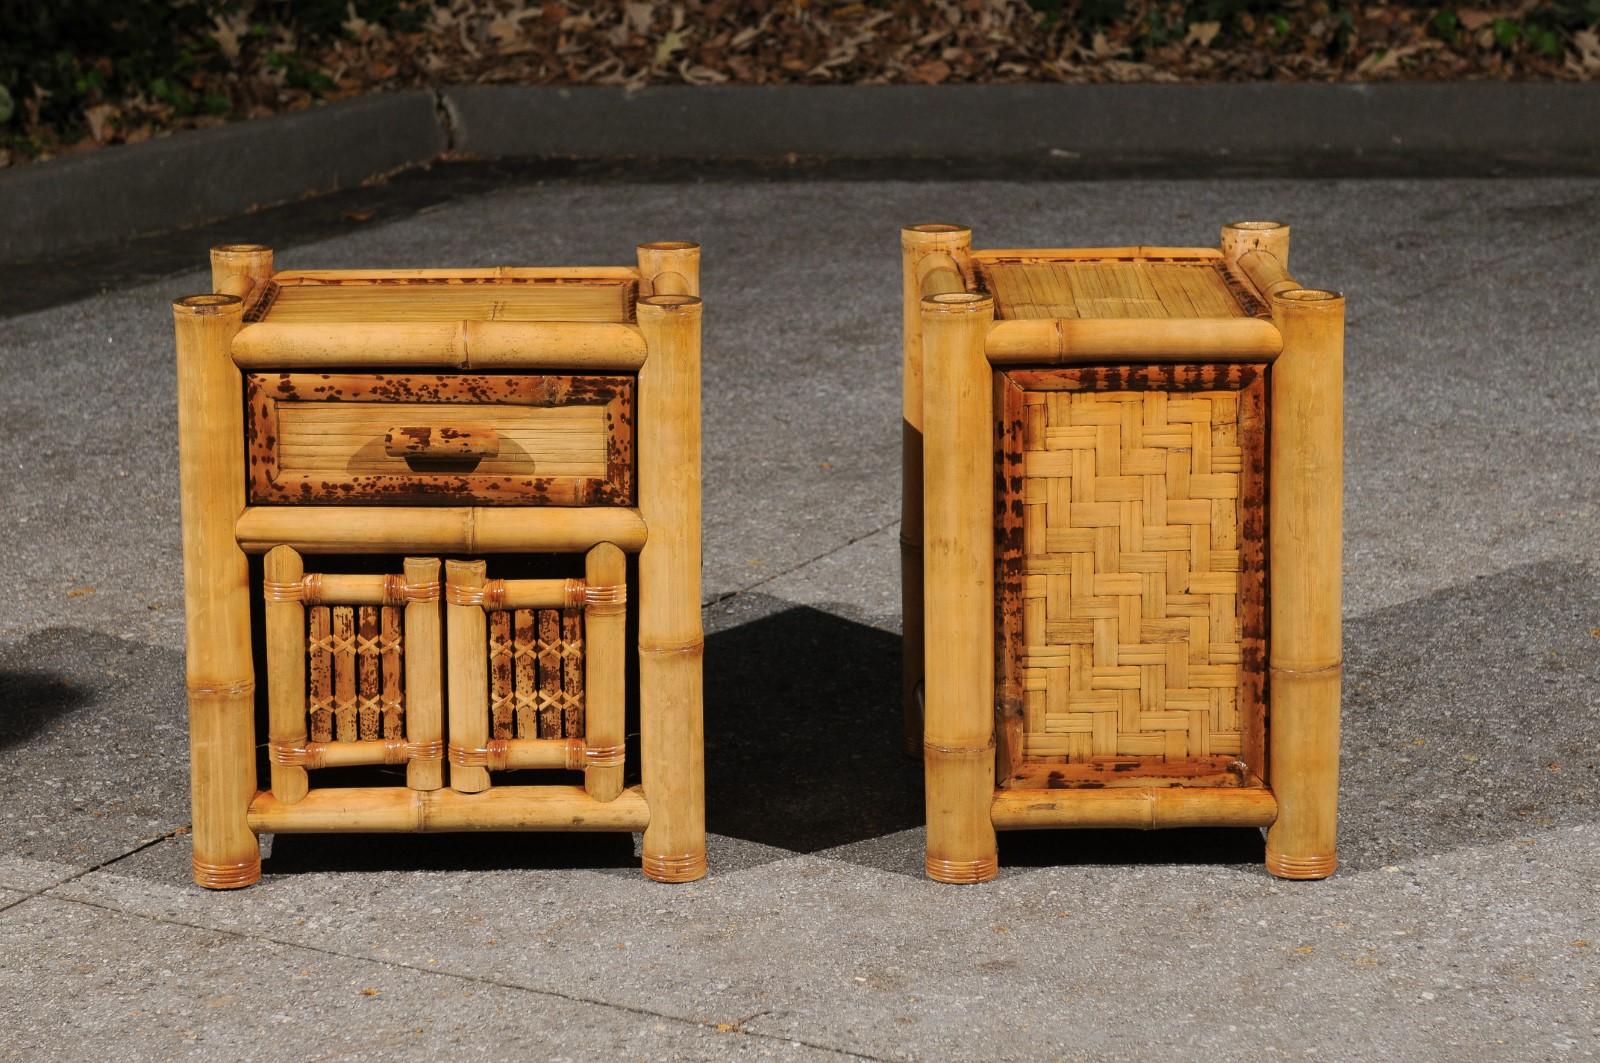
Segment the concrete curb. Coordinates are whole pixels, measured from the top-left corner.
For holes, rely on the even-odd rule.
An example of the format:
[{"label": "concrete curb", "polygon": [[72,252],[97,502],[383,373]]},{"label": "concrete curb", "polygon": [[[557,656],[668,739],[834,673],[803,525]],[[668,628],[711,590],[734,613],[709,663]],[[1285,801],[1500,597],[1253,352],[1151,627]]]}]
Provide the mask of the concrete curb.
[{"label": "concrete curb", "polygon": [[1234,164],[1260,173],[1298,172],[1322,162],[1408,170],[1425,166],[1548,165],[1588,170],[1600,167],[1600,83],[1472,83],[1023,85],[835,87],[658,87],[630,94],[623,89],[508,86],[478,86],[446,89],[441,97],[454,122],[456,151],[485,156],[757,159],[789,156],[854,159],[1024,162],[1079,169],[1096,165]]},{"label": "concrete curb", "polygon": [[[809,172],[1014,178],[1080,178],[1096,176],[1336,176],[1600,173],[1600,83],[1392,83],[1364,84],[1088,85],[657,87],[635,92],[610,87],[468,86],[370,97],[0,172],[0,265],[47,258],[148,233],[177,229],[341,188],[444,155],[613,163],[671,161],[656,172],[673,180],[695,175],[699,164],[812,165]],[[647,169],[627,167],[621,175],[650,176]]]},{"label": "concrete curb", "polygon": [[55,257],[82,248],[188,226],[266,206],[349,187],[377,175],[434,159],[449,147],[433,92],[417,91],[350,100],[295,113],[219,127],[71,157],[0,173],[0,264]]}]

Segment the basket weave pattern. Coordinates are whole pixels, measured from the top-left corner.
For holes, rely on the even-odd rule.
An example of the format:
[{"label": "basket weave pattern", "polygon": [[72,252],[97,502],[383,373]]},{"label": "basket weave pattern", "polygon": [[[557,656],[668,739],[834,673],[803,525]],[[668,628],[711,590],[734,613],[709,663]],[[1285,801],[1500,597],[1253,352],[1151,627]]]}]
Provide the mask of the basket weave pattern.
[{"label": "basket weave pattern", "polygon": [[1230,371],[1214,368],[1124,374],[1118,390],[1062,390],[1108,384],[1071,370],[1041,375],[1052,388],[1023,387],[1020,396],[1021,628],[1013,665],[1021,690],[1024,756],[1137,775],[1142,767],[1170,776],[1260,772],[1261,606],[1260,492],[1250,490],[1260,471],[1261,400],[1253,371],[1235,371],[1229,384],[1249,378],[1246,388],[1204,388]]}]

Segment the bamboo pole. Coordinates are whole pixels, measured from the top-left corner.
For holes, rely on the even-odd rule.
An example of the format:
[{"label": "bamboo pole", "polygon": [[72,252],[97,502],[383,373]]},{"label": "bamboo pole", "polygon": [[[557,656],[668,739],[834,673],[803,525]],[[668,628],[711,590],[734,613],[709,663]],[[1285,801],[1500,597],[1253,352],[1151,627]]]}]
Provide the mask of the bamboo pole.
[{"label": "bamboo pole", "polygon": [[[909,756],[922,756],[923,714],[920,692],[924,674],[922,516],[923,484],[923,409],[922,322],[921,297],[938,293],[924,289],[925,284],[941,290],[962,290],[954,282],[961,279],[960,268],[970,255],[971,231],[966,227],[944,224],[920,224],[901,229],[903,277],[903,331],[902,368],[903,382],[901,559],[902,616],[902,699],[904,747]],[[957,267],[955,281],[949,275],[949,264]],[[932,260],[937,268],[924,269],[923,262]]]},{"label": "bamboo pole", "polygon": [[927,820],[926,873],[937,882],[974,883],[992,879],[998,872],[995,832],[990,813],[995,786],[994,581],[992,370],[984,354],[984,339],[993,321],[993,300],[983,293],[951,293],[923,298],[921,328],[924,382],[925,497],[923,511],[926,644],[938,650],[926,656],[924,744]]},{"label": "bamboo pole", "polygon": [[603,803],[592,800],[580,786],[499,786],[482,793],[465,794],[449,789],[421,791],[398,787],[316,789],[295,805],[281,804],[267,791],[259,793],[249,807],[249,825],[260,833],[378,833],[483,830],[598,831],[645,831],[652,814],[638,787],[627,788],[615,801]]},{"label": "bamboo pole", "polygon": [[639,510],[625,507],[396,507],[356,506],[258,506],[246,508],[237,520],[237,541],[247,552],[262,552],[282,543],[307,554],[341,553],[386,554],[409,550],[463,553],[582,552],[601,542],[613,542],[625,550],[636,551],[645,543],[646,527]]},{"label": "bamboo pole", "polygon": [[480,746],[472,747],[452,742],[447,749],[451,765],[485,768],[490,771],[521,770],[584,770],[587,764],[585,743],[581,738],[495,738]]},{"label": "bamboo pole", "polygon": [[588,758],[584,786],[591,797],[600,802],[613,801],[622,790],[625,766],[626,647],[626,558],[620,548],[610,543],[599,543],[586,554],[585,581],[592,589],[608,589],[586,601],[584,617],[585,636],[584,683],[586,694],[585,742]]},{"label": "bamboo pole", "polygon": [[232,295],[195,295],[173,302],[177,357],[180,488],[182,504],[186,646],[193,818],[193,872],[196,883],[209,888],[236,888],[254,883],[260,876],[260,848],[244,815],[255,789],[254,686],[247,559],[234,540],[233,524],[244,505],[244,459],[242,376],[229,360],[229,344],[241,325],[243,301]]},{"label": "bamboo pole", "polygon": [[1282,348],[1282,339],[1271,321],[1242,317],[1206,319],[1023,319],[1002,321],[993,325],[985,344],[989,360],[996,365],[1041,364],[1091,364],[1104,361],[1133,359],[1145,362],[1219,361],[1224,362],[1262,362],[1274,359]]},{"label": "bamboo pole", "polygon": [[1279,877],[1305,879],[1326,877],[1335,870],[1340,727],[1343,350],[1345,299],[1336,292],[1295,288],[1275,295],[1272,308],[1285,337],[1285,350],[1273,368],[1270,445],[1270,725],[1269,780],[1281,810],[1267,838],[1266,868]]},{"label": "bamboo pole", "polygon": [[411,366],[443,366],[464,369],[540,368],[573,371],[635,371],[644,361],[645,346],[637,328],[629,324],[592,322],[431,321],[273,322],[269,320],[244,326],[233,345],[233,359],[240,368],[373,368]]},{"label": "bamboo pole", "polygon": [[[448,725],[452,744],[472,748],[485,746],[489,740],[486,614],[479,604],[462,604],[460,591],[482,590],[486,568],[486,562],[450,560],[445,562],[448,657]],[[479,792],[490,788],[489,775],[485,767],[451,764],[450,788],[463,793]]]},{"label": "bamboo pole", "polygon": [[1075,828],[1120,829],[1160,829],[1196,826],[1268,827],[1277,817],[1277,804],[1269,788],[1147,787],[1099,789],[1003,790],[996,792],[990,811],[995,828],[1009,830]]},{"label": "bamboo pole", "polygon": [[246,306],[252,303],[273,275],[273,251],[264,245],[238,243],[213,246],[210,252],[213,292],[238,296]]},{"label": "bamboo pole", "polygon": [[[304,604],[298,592],[303,584],[303,560],[290,546],[278,546],[268,552],[264,560],[266,651],[268,676],[269,742],[303,747],[307,742],[307,630]],[[271,788],[276,799],[285,804],[293,804],[304,796],[309,785],[305,766],[281,764],[274,760],[271,766]]]},{"label": "bamboo pole", "polygon": [[662,295],[700,296],[700,244],[684,241],[658,241],[637,245],[637,257],[640,281],[639,296]]},{"label": "bamboo pole", "polygon": [[636,314],[651,352],[637,379],[639,408],[637,446],[639,508],[650,531],[639,558],[639,665],[642,780],[652,819],[643,839],[643,871],[649,878],[669,882],[691,881],[705,875],[702,635],[700,608],[701,529],[700,524],[700,349],[702,306],[697,296],[654,295],[639,300]]},{"label": "bamboo pole", "polygon": [[[440,561],[436,558],[407,557],[403,563],[406,597],[404,634],[405,700],[405,722],[407,739],[412,745],[442,750],[443,735],[440,644],[441,640],[439,590]],[[413,759],[407,763],[407,787],[419,791],[437,791],[443,786],[443,766],[440,757]]]}]

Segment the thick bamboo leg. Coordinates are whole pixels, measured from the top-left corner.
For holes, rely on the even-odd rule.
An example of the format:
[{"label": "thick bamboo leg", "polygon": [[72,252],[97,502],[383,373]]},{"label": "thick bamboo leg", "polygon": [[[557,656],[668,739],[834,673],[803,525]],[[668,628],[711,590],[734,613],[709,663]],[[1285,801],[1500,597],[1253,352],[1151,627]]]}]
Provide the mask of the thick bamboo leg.
[{"label": "thick bamboo leg", "polygon": [[921,757],[923,748],[923,711],[919,695],[924,672],[922,516],[923,454],[922,289],[919,266],[929,255],[942,254],[963,262],[970,250],[971,229],[945,224],[925,224],[906,227],[901,230],[903,271],[903,401],[901,560],[902,606],[902,697],[905,749],[909,756]]},{"label": "thick bamboo leg", "polygon": [[983,882],[997,875],[996,836],[991,817],[995,775],[994,675],[993,404],[992,372],[984,354],[984,339],[993,320],[993,300],[979,293],[948,293],[923,299],[925,501],[923,511],[926,645],[937,650],[926,655],[924,751],[927,819],[927,874],[939,882],[963,883]]},{"label": "thick bamboo leg", "polygon": [[637,315],[649,352],[638,379],[639,407],[637,445],[639,506],[649,531],[639,559],[639,662],[642,781],[651,816],[643,841],[643,871],[649,878],[671,882],[691,881],[705,875],[702,636],[700,609],[700,362],[701,302],[696,296],[655,295],[639,300]]},{"label": "thick bamboo leg", "polygon": [[586,749],[585,789],[596,801],[611,802],[621,793],[624,779],[625,736],[626,562],[624,553],[614,545],[604,542],[591,549],[586,556],[585,579],[588,589],[584,616],[585,636],[584,685],[586,701],[585,743]]},{"label": "thick bamboo leg", "polygon": [[409,743],[429,749],[434,755],[428,759],[410,759],[407,764],[407,786],[414,790],[439,790],[443,784],[443,740],[441,690],[439,577],[440,561],[435,558],[406,558],[404,564],[406,595],[404,634],[405,712],[406,737]]},{"label": "thick bamboo leg", "polygon": [[[301,592],[303,561],[298,552],[287,546],[277,546],[264,557],[266,651],[268,675],[269,740],[274,746],[303,747],[307,742],[307,626]],[[294,804],[306,794],[308,787],[306,767],[273,761],[271,768],[272,793],[282,804]]]},{"label": "thick bamboo leg", "polygon": [[273,253],[270,248],[255,244],[226,244],[213,247],[210,252],[213,291],[237,296],[247,304],[252,302],[259,290],[273,275]]},{"label": "thick bamboo leg", "polygon": [[[463,603],[459,598],[480,597],[487,569],[484,561],[445,561],[448,658],[448,706],[450,739],[453,744],[469,748],[485,747],[489,739],[486,613],[479,602]],[[489,773],[485,767],[452,764],[450,774],[450,788],[463,793],[474,793],[489,789]]]},{"label": "thick bamboo leg", "polygon": [[684,241],[660,241],[637,245],[637,258],[641,281],[639,296],[660,295],[683,295],[700,296],[700,245]]},{"label": "thick bamboo leg", "polygon": [[230,342],[242,323],[242,301],[231,295],[197,295],[173,303],[177,353],[179,428],[193,821],[193,871],[196,882],[209,888],[235,888],[252,884],[260,878],[260,847],[245,818],[255,791],[254,680],[250,634],[249,578],[246,557],[234,538],[233,525],[244,506],[244,448],[242,378],[230,359]]},{"label": "thick bamboo leg", "polygon": [[1270,724],[1269,781],[1279,806],[1279,815],[1267,835],[1266,867],[1276,876],[1301,879],[1326,878],[1335,868],[1340,725],[1343,342],[1345,300],[1336,292],[1292,288],[1273,296],[1274,315],[1285,339],[1283,352],[1272,367],[1270,438]]}]

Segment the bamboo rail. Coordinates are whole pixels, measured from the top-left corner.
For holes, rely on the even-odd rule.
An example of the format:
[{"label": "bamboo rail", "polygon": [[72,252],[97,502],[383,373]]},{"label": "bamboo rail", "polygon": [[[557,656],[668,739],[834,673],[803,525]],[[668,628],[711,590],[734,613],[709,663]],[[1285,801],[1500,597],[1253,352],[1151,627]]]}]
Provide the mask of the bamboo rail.
[{"label": "bamboo rail", "polygon": [[[650,352],[638,379],[639,424],[637,442],[639,509],[650,530],[638,562],[640,592],[638,635],[642,785],[652,813],[643,841],[642,867],[649,878],[669,882],[691,881],[705,875],[702,631],[700,612],[701,529],[700,524],[700,383],[701,300],[691,295],[652,295],[638,300],[637,318]],[[681,252],[680,275],[698,277],[698,251]],[[651,269],[654,255],[641,248],[640,272]]]},{"label": "bamboo rail", "polygon": [[[273,766],[297,767],[301,770],[352,766],[409,764],[413,762],[438,762],[443,758],[444,750],[441,742],[416,743],[395,739],[318,742],[269,742],[268,759]],[[279,798],[274,790],[274,798],[285,805],[296,803]]]},{"label": "bamboo rail", "polygon": [[1244,317],[1227,319],[1028,319],[1001,321],[993,326],[984,344],[989,360],[996,365],[1053,364],[1086,364],[1110,360],[1135,359],[1146,362],[1265,362],[1274,359],[1282,348],[1282,337],[1271,322]]},{"label": "bamboo rail", "polygon": [[608,746],[589,745],[583,738],[518,738],[514,739],[492,739],[482,746],[471,747],[452,743],[448,746],[448,758],[453,765],[485,768],[491,771],[548,769],[582,771],[622,766],[624,748],[619,744]]},{"label": "bamboo rail", "polygon": [[245,551],[257,553],[285,543],[306,554],[429,551],[445,553],[576,552],[610,541],[625,550],[638,551],[646,541],[646,525],[639,510],[626,507],[417,507],[342,506],[259,506],[244,508],[236,522],[237,541]]},{"label": "bamboo rail", "polygon": [[229,343],[242,324],[243,302],[234,295],[193,295],[173,302],[177,352],[179,467],[182,505],[186,647],[193,823],[193,872],[196,883],[209,888],[238,888],[260,879],[260,849],[244,815],[255,788],[254,677],[251,643],[248,562],[233,538],[233,520],[244,505],[244,484],[239,472],[244,466],[242,376],[228,359]]},{"label": "bamboo rail", "polygon": [[993,300],[981,293],[958,292],[926,297],[920,302],[926,468],[938,472],[926,478],[923,520],[925,603],[924,626],[927,642],[941,649],[925,660],[923,753],[926,773],[927,874],[937,882],[972,883],[992,879],[998,872],[995,833],[989,810],[995,786],[994,705],[994,647],[993,412],[991,367],[984,356],[984,339],[993,321]]},{"label": "bamboo rail", "polygon": [[902,359],[903,385],[901,548],[903,745],[909,756],[922,757],[923,725],[922,689],[924,674],[923,587],[923,365],[921,300],[925,296],[966,290],[962,267],[970,254],[971,230],[961,226],[934,223],[909,226],[901,230],[903,289],[903,336]]},{"label": "bamboo rail", "polygon": [[232,342],[232,359],[241,369],[372,368],[411,366],[438,366],[466,369],[540,368],[573,371],[636,371],[645,359],[645,343],[636,326],[605,322],[522,322],[469,320],[452,322],[414,321],[255,323],[244,326]]},{"label": "bamboo rail", "polygon": [[1244,788],[1152,787],[1056,790],[999,790],[994,796],[990,812],[995,828],[1009,830],[1066,828],[1157,829],[1199,826],[1268,827],[1275,821],[1279,808],[1271,790],[1259,787]]},{"label": "bamboo rail", "polygon": [[1285,352],[1274,367],[1271,405],[1269,518],[1271,609],[1270,673],[1271,717],[1268,780],[1277,797],[1281,811],[1267,838],[1267,868],[1276,876],[1302,879],[1327,877],[1335,870],[1339,757],[1341,650],[1341,582],[1344,298],[1334,291],[1293,289],[1274,294],[1271,306],[1285,337]]},{"label": "bamboo rail", "polygon": [[268,790],[257,794],[249,805],[248,826],[257,833],[379,833],[481,830],[599,831],[646,831],[652,814],[638,787],[627,788],[612,802],[596,802],[580,786],[498,786],[481,793],[464,794],[451,789],[424,791],[400,787],[332,788],[314,790],[298,803],[289,806],[276,800]]}]

